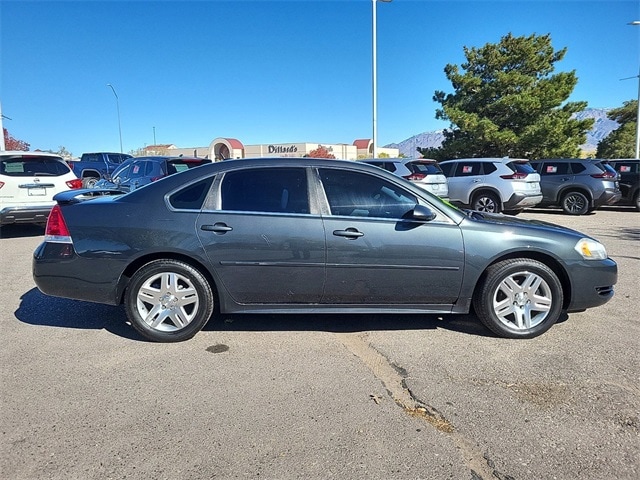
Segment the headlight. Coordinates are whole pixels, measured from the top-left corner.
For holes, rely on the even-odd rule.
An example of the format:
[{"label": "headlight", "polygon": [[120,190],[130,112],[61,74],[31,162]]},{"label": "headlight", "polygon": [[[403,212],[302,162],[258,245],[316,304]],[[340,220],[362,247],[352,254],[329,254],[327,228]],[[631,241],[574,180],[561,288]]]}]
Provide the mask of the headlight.
[{"label": "headlight", "polygon": [[607,258],[607,253],[605,247],[600,243],[592,239],[587,238],[583,238],[577,242],[574,248],[584,259],[589,260],[601,260]]}]

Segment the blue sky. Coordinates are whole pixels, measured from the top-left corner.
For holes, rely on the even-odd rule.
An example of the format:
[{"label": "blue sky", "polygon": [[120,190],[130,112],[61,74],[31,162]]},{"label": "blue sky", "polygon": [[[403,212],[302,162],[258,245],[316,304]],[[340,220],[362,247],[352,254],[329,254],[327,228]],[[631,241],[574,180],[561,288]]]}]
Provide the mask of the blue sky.
[{"label": "blue sky", "polygon": [[[124,152],[155,143],[171,143],[183,148],[207,145],[216,137],[234,137],[246,144],[309,142],[349,144],[359,138],[372,137],[372,0],[56,1],[0,0],[1,102],[4,126],[14,137],[29,142],[32,148],[57,150],[62,145],[77,156],[86,151],[120,151],[117,110],[119,104]],[[447,63],[464,63],[463,47],[476,47],[498,42],[503,35],[551,34],[554,49],[568,48],[565,58],[556,65],[556,71],[575,70],[580,80],[570,100],[585,101],[593,108],[613,108],[638,97],[638,79],[620,80],[638,75],[640,60],[640,27],[627,24],[640,18],[640,0],[478,0],[472,1],[394,0],[390,3],[377,2],[378,82],[378,145],[398,142],[422,132],[446,128],[449,124],[434,119],[437,105],[432,99],[435,90],[454,91],[442,71]],[[113,84],[119,103],[107,84]]]}]

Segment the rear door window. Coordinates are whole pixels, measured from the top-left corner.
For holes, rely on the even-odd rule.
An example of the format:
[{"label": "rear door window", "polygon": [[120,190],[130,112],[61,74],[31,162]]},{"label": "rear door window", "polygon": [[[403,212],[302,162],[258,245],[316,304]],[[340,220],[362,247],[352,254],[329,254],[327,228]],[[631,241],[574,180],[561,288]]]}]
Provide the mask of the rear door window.
[{"label": "rear door window", "polygon": [[169,202],[172,207],[176,209],[187,210],[199,210],[202,208],[214,178],[213,176],[188,186],[173,194],[169,198]]},{"label": "rear door window", "polygon": [[455,170],[454,168],[456,164],[455,165],[455,162],[451,163],[448,163],[440,164],[440,167],[445,175],[445,176],[450,177]]},{"label": "rear door window", "polygon": [[[586,165],[580,162],[573,162],[572,161],[571,166],[572,173],[577,174],[584,172],[586,169]],[[601,168],[598,169],[602,170]]]}]

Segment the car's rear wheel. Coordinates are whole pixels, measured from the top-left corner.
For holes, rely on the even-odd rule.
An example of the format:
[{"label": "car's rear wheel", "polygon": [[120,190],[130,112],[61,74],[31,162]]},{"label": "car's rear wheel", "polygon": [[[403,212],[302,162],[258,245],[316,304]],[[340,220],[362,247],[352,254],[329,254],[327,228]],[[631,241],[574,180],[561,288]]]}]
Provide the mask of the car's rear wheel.
[{"label": "car's rear wheel", "polygon": [[634,201],[635,207],[637,211],[640,211],[640,192],[637,192],[635,195]]},{"label": "car's rear wheel", "polygon": [[125,293],[125,306],[127,315],[134,328],[147,339],[158,342],[176,342],[189,339],[202,329],[213,313],[214,305],[214,296],[209,282],[197,269],[183,262],[165,259],[152,261],[141,268],[134,274]]},{"label": "car's rear wheel", "polygon": [[94,188],[95,184],[98,182],[99,178],[93,177],[86,177],[82,179],[82,184],[83,188],[88,188],[86,189]]},{"label": "car's rear wheel", "polygon": [[482,192],[474,195],[471,207],[474,210],[491,213],[500,213],[501,208],[499,198],[495,194],[488,192]]},{"label": "car's rear wheel", "polygon": [[475,293],[473,303],[476,314],[484,325],[499,336],[510,338],[533,338],[545,332],[555,324],[562,312],[563,292],[561,284],[557,276],[547,265],[535,260],[520,258],[504,260],[488,267],[484,280]]},{"label": "car's rear wheel", "polygon": [[587,197],[583,193],[579,192],[569,192],[564,194],[561,201],[561,206],[564,212],[565,213],[571,215],[583,215],[589,212],[589,201]]}]

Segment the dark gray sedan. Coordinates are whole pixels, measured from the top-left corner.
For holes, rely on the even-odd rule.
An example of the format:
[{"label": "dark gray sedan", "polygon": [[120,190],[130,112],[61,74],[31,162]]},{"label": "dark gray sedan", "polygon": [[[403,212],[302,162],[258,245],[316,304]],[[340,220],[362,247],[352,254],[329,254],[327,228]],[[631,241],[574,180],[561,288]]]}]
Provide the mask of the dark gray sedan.
[{"label": "dark gray sedan", "polygon": [[69,191],[56,196],[43,243],[34,252],[33,275],[38,288],[45,294],[114,305],[124,304],[132,325],[145,337],[154,341],[172,342],[190,339],[211,319],[216,301],[221,313],[467,313],[472,310],[486,326],[501,337],[532,338],[547,331],[564,311],[574,311],[602,305],[612,298],[618,267],[597,240],[560,226],[500,215],[459,210],[399,177],[363,163],[317,159],[270,159],[227,160],[178,173],[127,194],[96,190]]}]

